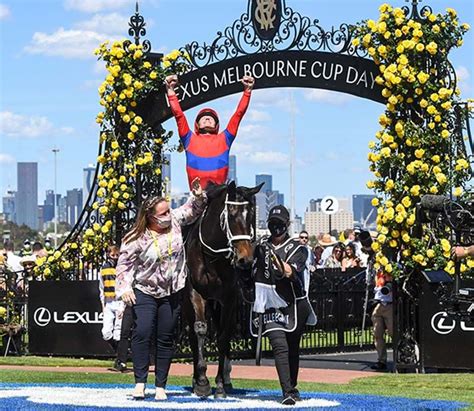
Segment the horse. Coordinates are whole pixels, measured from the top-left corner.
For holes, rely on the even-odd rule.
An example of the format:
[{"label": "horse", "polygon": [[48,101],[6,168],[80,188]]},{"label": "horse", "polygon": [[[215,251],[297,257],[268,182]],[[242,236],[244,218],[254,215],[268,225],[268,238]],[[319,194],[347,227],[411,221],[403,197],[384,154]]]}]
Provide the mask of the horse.
[{"label": "horse", "polygon": [[[211,183],[207,188],[208,205],[200,218],[191,228],[186,241],[186,258],[189,272],[186,287],[186,292],[183,304],[183,315],[189,326],[189,335],[193,358],[193,392],[200,397],[208,397],[211,393],[211,386],[206,375],[207,367],[204,351],[204,345],[207,332],[206,308],[211,311],[217,332],[217,343],[219,364],[216,379],[215,398],[224,398],[232,388],[230,377],[230,341],[234,331],[234,316],[237,306],[239,271],[249,273],[253,262],[253,224],[255,212],[255,194],[259,192],[264,183],[254,188],[236,187],[234,180],[227,184],[217,185]],[[211,300],[215,304],[205,304]]]}]

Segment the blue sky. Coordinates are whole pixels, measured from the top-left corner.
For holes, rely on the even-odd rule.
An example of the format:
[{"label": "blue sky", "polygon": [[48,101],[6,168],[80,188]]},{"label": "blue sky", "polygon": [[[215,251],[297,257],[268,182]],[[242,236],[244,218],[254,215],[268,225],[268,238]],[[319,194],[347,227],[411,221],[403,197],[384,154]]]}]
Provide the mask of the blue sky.
[{"label": "blue sky", "polygon": [[[82,169],[95,161],[98,149],[98,128],[94,118],[99,109],[97,87],[103,80],[105,71],[93,54],[94,49],[102,40],[127,38],[128,18],[134,11],[134,0],[0,0],[0,140],[0,193],[16,188],[16,161],[34,161],[39,163],[39,201],[43,202],[45,189],[53,189],[53,147],[58,146],[58,192],[82,186]],[[379,104],[344,94],[320,90],[282,89],[254,90],[249,109],[232,150],[237,156],[239,184],[251,186],[255,181],[255,173],[272,173],[274,188],[285,193],[285,198],[289,203],[289,143],[291,120],[289,102],[292,91],[296,109],[296,212],[302,215],[310,199],[327,195],[346,196],[355,193],[369,193],[364,184],[370,177],[367,160],[368,144],[378,129],[377,120],[384,108]],[[168,52],[192,41],[211,42],[218,31],[224,29],[246,11],[247,0],[141,0],[140,9],[148,24],[147,38],[152,42],[153,51]],[[327,29],[342,23],[353,23],[366,18],[377,18],[380,1],[368,0],[287,0],[287,6],[311,18],[320,20],[320,25]],[[473,97],[474,37],[471,31],[466,36],[464,46],[452,52],[452,62],[457,71],[463,98]],[[421,2],[431,6],[436,13],[450,6],[457,10],[461,21],[474,26],[474,2],[469,0],[432,0]],[[172,153],[172,177],[173,191],[184,191],[186,187],[184,154]],[[226,123],[237,103],[239,95],[233,95],[208,103],[220,113],[222,123]],[[164,124],[167,129],[176,130],[173,119]],[[401,0],[395,0],[389,3],[399,7],[408,3]],[[187,112],[190,120],[194,119],[198,107]]]}]

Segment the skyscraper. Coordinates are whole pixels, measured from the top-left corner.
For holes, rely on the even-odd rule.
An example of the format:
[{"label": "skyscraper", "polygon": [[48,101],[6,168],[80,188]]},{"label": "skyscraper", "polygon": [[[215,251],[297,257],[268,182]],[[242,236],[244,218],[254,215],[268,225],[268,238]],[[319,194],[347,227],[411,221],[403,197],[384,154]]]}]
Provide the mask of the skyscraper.
[{"label": "skyscraper", "polygon": [[94,179],[96,169],[94,165],[93,164],[89,164],[86,168],[83,169],[83,202],[85,203],[87,200],[89,196],[90,191],[93,189]]},{"label": "skyscraper", "polygon": [[371,203],[372,199],[376,197],[375,195],[358,194],[360,195],[352,195],[352,205],[354,217],[354,220],[364,228],[370,227],[374,227],[376,223],[377,211],[375,207]]},{"label": "skyscraper", "polygon": [[15,204],[16,196],[16,192],[11,190],[6,191],[6,195],[2,198],[3,212],[6,221],[16,222],[16,208]]},{"label": "skyscraper", "polygon": [[264,193],[268,191],[272,191],[272,175],[266,174],[257,174],[256,177],[256,185],[260,185],[263,181],[264,185],[260,191],[260,192]]},{"label": "skyscraper", "polygon": [[229,158],[229,172],[228,179],[231,180],[235,181],[236,185],[238,185],[237,176],[237,169],[236,156],[234,155],[230,155]]},{"label": "skyscraper", "polygon": [[75,225],[79,216],[82,211],[83,206],[82,205],[83,198],[82,197],[82,189],[67,190],[66,203],[67,223],[73,226]]},{"label": "skyscraper", "polygon": [[54,201],[54,191],[52,190],[46,190],[44,203],[43,210],[43,222],[46,223],[53,220],[55,214]]},{"label": "skyscraper", "polygon": [[35,162],[19,162],[17,165],[17,183],[16,206],[16,216],[17,224],[21,225],[24,224],[35,230],[38,228],[38,164]]}]

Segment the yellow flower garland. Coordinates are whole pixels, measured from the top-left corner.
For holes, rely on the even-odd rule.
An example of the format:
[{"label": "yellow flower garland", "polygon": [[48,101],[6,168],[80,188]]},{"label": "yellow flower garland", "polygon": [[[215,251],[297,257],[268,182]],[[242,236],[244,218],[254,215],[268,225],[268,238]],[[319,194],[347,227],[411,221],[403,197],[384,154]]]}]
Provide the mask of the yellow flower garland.
[{"label": "yellow flower garland", "polygon": [[[369,142],[370,151],[368,158],[375,178],[367,183],[367,187],[380,194],[372,203],[378,209],[377,230],[380,234],[373,244],[377,267],[398,276],[402,273],[394,263],[397,252],[401,252],[404,266],[409,269],[424,267],[443,268],[452,273],[455,267],[449,259],[451,246],[445,235],[435,244],[431,244],[429,237],[413,238],[412,229],[416,222],[415,206],[424,194],[447,194],[452,186],[457,187],[454,194],[461,195],[463,186],[469,178],[469,164],[465,158],[451,158],[450,137],[453,132],[451,118],[459,90],[452,90],[445,80],[449,63],[447,57],[451,48],[462,45],[462,36],[469,28],[468,24],[459,25],[455,10],[448,9],[446,15],[426,13],[419,21],[408,18],[402,9],[383,4],[379,9],[379,21],[370,20],[362,22],[355,28],[353,45],[364,48],[379,67],[380,74],[375,81],[383,87],[382,94],[386,99],[386,109],[379,119],[381,130],[376,133],[377,142]],[[450,175],[450,165],[456,165]]]}]

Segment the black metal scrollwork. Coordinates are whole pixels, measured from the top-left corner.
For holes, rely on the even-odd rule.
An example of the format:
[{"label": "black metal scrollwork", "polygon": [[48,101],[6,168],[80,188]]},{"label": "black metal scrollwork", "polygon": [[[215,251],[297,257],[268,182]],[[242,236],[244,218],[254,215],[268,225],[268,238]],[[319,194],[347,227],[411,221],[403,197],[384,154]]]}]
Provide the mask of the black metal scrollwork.
[{"label": "black metal scrollwork", "polygon": [[[146,35],[146,31],[145,27],[146,25],[145,20],[143,16],[139,14],[139,6],[137,0],[136,5],[136,9],[135,14],[130,17],[128,34],[133,37],[135,45],[140,45],[140,38]],[[151,42],[148,40],[144,40],[141,45],[143,46],[143,51],[147,52],[151,51]]]},{"label": "black metal scrollwork", "polygon": [[269,39],[261,38],[254,26],[254,20],[252,16],[252,2],[249,1],[247,11],[230,26],[221,31],[217,32],[217,37],[209,44],[193,41],[180,49],[187,52],[194,67],[199,68],[211,64],[240,56],[258,53],[294,50],[301,51],[323,51],[353,55],[361,57],[368,55],[366,51],[352,45],[353,36],[351,26],[345,23],[326,31],[319,23],[319,20],[304,16],[285,5],[285,0],[281,0],[282,4],[279,24],[275,34]]}]

